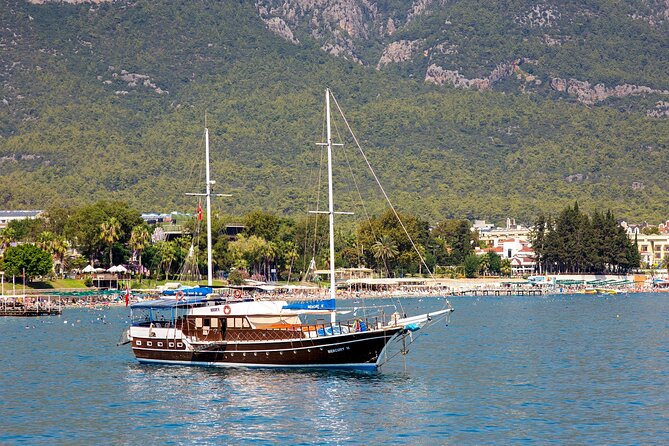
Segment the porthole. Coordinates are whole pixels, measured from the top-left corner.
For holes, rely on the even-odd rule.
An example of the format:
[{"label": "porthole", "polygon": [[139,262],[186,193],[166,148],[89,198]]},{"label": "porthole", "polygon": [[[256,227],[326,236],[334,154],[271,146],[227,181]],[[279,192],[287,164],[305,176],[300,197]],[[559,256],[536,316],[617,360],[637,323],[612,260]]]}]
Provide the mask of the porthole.
[{"label": "porthole", "polygon": [[174,343],[172,342],[171,342],[168,344],[170,348],[173,348],[174,347]]},{"label": "porthole", "polygon": [[140,346],[142,345],[142,341],[138,340],[136,341],[136,345]]},{"label": "porthole", "polygon": [[163,347],[163,342],[158,342],[158,347]]},{"label": "porthole", "polygon": [[152,346],[152,341],[147,341],[147,346]]},{"label": "porthole", "polygon": [[184,347],[183,346],[183,344],[179,342],[178,344],[177,342],[177,347],[180,348]]}]

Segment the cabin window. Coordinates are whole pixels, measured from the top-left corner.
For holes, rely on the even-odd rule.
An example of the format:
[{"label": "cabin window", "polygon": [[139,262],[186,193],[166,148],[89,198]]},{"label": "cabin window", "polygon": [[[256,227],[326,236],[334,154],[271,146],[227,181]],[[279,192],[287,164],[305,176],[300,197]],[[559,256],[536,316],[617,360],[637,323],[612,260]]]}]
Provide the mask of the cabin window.
[{"label": "cabin window", "polygon": [[211,327],[213,328],[217,328],[219,324],[219,319],[217,318],[212,318],[211,321]]},{"label": "cabin window", "polygon": [[203,326],[206,327],[211,327],[211,319],[209,318],[204,318],[203,321]]},{"label": "cabin window", "polygon": [[250,324],[246,318],[228,318],[228,326],[234,328],[251,328]]},{"label": "cabin window", "polygon": [[198,328],[202,328],[203,324],[202,318],[196,318],[195,321],[195,327]]}]

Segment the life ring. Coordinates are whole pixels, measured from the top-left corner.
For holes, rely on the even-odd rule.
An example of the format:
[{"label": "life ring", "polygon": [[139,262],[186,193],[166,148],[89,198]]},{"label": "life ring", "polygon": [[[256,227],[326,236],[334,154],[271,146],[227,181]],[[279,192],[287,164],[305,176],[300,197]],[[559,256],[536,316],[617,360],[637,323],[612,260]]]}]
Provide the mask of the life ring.
[{"label": "life ring", "polygon": [[236,289],[233,294],[234,294],[235,299],[236,298],[241,298],[242,294],[242,291],[238,289]]},{"label": "life ring", "polygon": [[225,305],[223,309],[224,314],[229,315],[231,313],[231,309],[230,306],[226,305]]},{"label": "life ring", "polygon": [[184,295],[183,291],[177,291],[175,294],[177,300],[179,300],[183,299]]}]

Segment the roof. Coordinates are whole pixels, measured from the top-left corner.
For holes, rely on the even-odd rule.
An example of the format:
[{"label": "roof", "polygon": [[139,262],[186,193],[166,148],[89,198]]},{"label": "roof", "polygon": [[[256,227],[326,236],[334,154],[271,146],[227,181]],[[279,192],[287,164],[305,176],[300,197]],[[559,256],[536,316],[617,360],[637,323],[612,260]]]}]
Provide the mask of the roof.
[{"label": "roof", "polygon": [[36,217],[45,211],[41,210],[0,210],[0,218],[32,218]]}]

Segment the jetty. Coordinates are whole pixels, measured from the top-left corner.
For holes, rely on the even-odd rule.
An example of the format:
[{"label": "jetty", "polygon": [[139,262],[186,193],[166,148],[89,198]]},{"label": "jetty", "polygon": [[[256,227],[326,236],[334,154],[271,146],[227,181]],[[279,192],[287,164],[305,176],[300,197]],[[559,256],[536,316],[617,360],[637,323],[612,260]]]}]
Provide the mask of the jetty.
[{"label": "jetty", "polygon": [[548,293],[548,290],[544,288],[516,288],[512,289],[507,287],[502,288],[495,288],[473,289],[461,289],[452,291],[451,295],[462,296],[526,296],[540,296]]},{"label": "jetty", "polygon": [[46,297],[39,296],[19,295],[0,295],[0,316],[30,317],[60,315],[62,312],[62,307],[60,299],[54,301],[50,296]]}]

